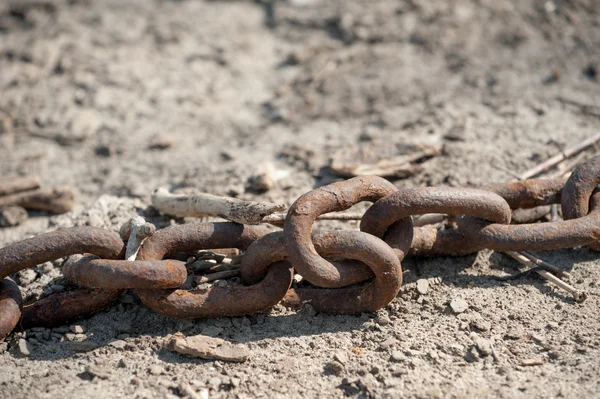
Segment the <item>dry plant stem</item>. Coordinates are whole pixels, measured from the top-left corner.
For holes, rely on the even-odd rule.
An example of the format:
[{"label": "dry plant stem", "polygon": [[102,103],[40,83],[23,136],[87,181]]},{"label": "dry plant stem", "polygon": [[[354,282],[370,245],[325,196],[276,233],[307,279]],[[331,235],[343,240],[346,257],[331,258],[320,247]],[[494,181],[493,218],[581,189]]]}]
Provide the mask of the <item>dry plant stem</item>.
[{"label": "dry plant stem", "polygon": [[400,175],[404,176],[413,174],[418,168],[413,163],[423,159],[433,157],[439,155],[442,150],[442,146],[425,146],[420,150],[407,155],[402,155],[386,159],[373,163],[353,163],[338,159],[333,159],[330,166],[332,170],[341,176],[347,177],[351,177],[367,175],[386,176],[395,176]]},{"label": "dry plant stem", "polygon": [[234,270],[239,270],[240,266],[238,265],[234,265],[229,262],[228,263],[224,263],[216,265],[215,265],[207,270],[206,269],[206,274],[212,274],[223,271]]},{"label": "dry plant stem", "polygon": [[30,191],[26,191],[0,197],[0,207],[12,205],[20,206],[27,209],[40,210],[58,214],[67,212],[72,209],[74,200],[74,195],[73,191],[67,188],[57,188],[55,189],[41,189]]},{"label": "dry plant stem", "polygon": [[18,178],[12,178],[0,179],[0,196],[3,196],[17,193],[27,191],[38,189],[40,186],[40,181],[39,177],[20,177]]},{"label": "dry plant stem", "polygon": [[568,279],[571,278],[571,274],[567,272],[561,270],[557,268],[551,264],[543,260],[536,257],[533,254],[523,251],[519,253],[524,256],[534,263],[538,266],[543,266],[548,267],[548,268],[553,270],[553,273],[557,275],[562,278]]},{"label": "dry plant stem", "polygon": [[130,261],[134,261],[144,241],[155,233],[156,229],[154,225],[146,222],[144,218],[140,216],[137,216],[130,219],[121,229],[121,235],[127,237],[127,245],[125,258]]},{"label": "dry plant stem", "polygon": [[[561,288],[571,294],[577,302],[583,302],[587,297],[587,293],[583,291],[578,290],[572,286],[566,283],[552,274],[544,270],[536,271],[541,277],[550,282]],[[512,251],[507,251],[505,253],[522,264],[528,267],[532,268],[538,266],[535,262],[533,262],[525,256],[519,253]]]},{"label": "dry plant stem", "polygon": [[177,217],[191,217],[214,216],[220,217],[235,222],[243,224],[260,224],[266,216],[275,212],[279,212],[285,210],[285,205],[281,205],[270,203],[249,201],[226,197],[221,197],[203,193],[196,195],[173,194],[164,188],[159,188],[152,194],[152,202],[153,206],[163,213]]},{"label": "dry plant stem", "polygon": [[558,221],[559,218],[558,213],[558,204],[553,204],[552,206],[551,204],[550,221],[553,222]]},{"label": "dry plant stem", "polygon": [[240,277],[240,269],[235,270],[231,270],[214,273],[204,276],[200,276],[195,278],[196,284],[201,284],[211,282],[217,280],[225,279],[235,277]]},{"label": "dry plant stem", "polygon": [[523,173],[519,177],[519,179],[524,180],[528,179],[550,169],[555,166],[559,163],[568,158],[582,151],[600,141],[600,133],[598,133],[593,136],[575,145],[552,157],[544,162],[529,170]]}]

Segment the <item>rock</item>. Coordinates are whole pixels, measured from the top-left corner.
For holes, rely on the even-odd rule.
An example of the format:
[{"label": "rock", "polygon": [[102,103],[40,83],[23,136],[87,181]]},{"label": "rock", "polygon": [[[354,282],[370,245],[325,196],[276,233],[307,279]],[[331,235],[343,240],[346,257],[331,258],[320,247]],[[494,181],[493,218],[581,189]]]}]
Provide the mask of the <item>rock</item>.
[{"label": "rock", "polygon": [[429,287],[429,281],[426,279],[418,279],[416,285],[416,289],[419,294],[423,295],[427,294]]},{"label": "rock", "polygon": [[19,339],[18,344],[19,352],[20,352],[22,356],[28,357],[31,355],[32,347],[30,343],[27,340],[23,339]]},{"label": "rock", "polygon": [[407,360],[408,359],[406,355],[401,351],[397,350],[393,351],[392,351],[390,359],[395,362],[403,362]]},{"label": "rock", "polygon": [[157,376],[158,375],[164,374],[165,372],[164,368],[158,365],[152,365],[148,370],[149,374]]},{"label": "rock", "polygon": [[69,328],[71,329],[69,330],[75,334],[83,334],[86,332],[86,328],[80,325],[71,325]]},{"label": "rock", "polygon": [[82,341],[80,342],[71,342],[70,346],[73,351],[78,352],[87,352],[92,351],[98,348],[98,346],[96,343],[89,341]]},{"label": "rock", "polygon": [[176,334],[172,336],[167,345],[168,349],[185,355],[207,359],[212,359],[236,362],[243,362],[247,360],[251,357],[251,351],[246,346],[238,344],[236,345],[222,339],[201,335],[186,337],[181,334]]},{"label": "rock", "polygon": [[117,349],[123,349],[126,345],[127,343],[123,340],[118,339],[110,342],[107,344]]},{"label": "rock", "polygon": [[455,314],[459,314],[465,312],[468,308],[469,307],[466,301],[460,298],[454,298],[456,299],[452,299],[450,303],[450,307]]},{"label": "rock", "polygon": [[8,206],[0,209],[0,227],[12,227],[20,225],[24,223],[28,219],[28,215],[27,211],[23,208],[19,206]]},{"label": "rock", "polygon": [[476,334],[472,334],[472,336],[471,337],[480,355],[484,356],[488,356],[492,354],[493,352],[493,348],[491,342],[481,337]]},{"label": "rock", "polygon": [[341,351],[337,351],[334,355],[334,360],[335,360],[344,365],[348,362],[348,357],[345,353]]}]

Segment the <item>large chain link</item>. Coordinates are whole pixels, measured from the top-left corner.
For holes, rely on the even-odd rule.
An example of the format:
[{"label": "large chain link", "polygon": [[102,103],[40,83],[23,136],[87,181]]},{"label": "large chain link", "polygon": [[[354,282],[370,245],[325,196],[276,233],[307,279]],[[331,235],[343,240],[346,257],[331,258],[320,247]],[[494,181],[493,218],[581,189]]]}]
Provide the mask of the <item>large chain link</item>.
[{"label": "large chain link", "polygon": [[[396,297],[402,282],[401,261],[407,256],[463,255],[485,249],[512,251],[552,249],[589,245],[593,249],[600,249],[600,192],[595,191],[600,181],[600,157],[595,157],[576,168],[569,179],[537,179],[486,186],[478,189],[438,188],[399,189],[380,177],[364,176],[318,188],[303,195],[289,209],[283,230],[277,230],[265,225],[249,226],[229,222],[186,224],[160,230],[143,244],[135,261],[124,261],[124,242],[113,232],[91,227],[75,227],[37,236],[0,249],[0,339],[6,336],[19,324],[24,328],[59,324],[88,315],[111,305],[125,289],[134,289],[144,305],[163,315],[182,318],[237,316],[265,311],[280,302],[289,306],[300,306],[309,302],[317,311],[332,313],[355,313],[375,311],[389,304]],[[189,276],[184,262],[166,258],[176,253],[219,248],[238,248],[244,252],[240,267],[242,285],[186,290],[180,288]],[[75,254],[86,254],[83,258],[67,260],[63,266],[64,278],[82,288],[50,295],[24,307],[18,285],[9,277],[20,270]],[[344,210],[361,201],[374,202],[362,218],[359,231],[312,231],[313,222],[322,214]],[[560,203],[564,220],[542,223],[511,224],[511,210],[522,208],[528,209]],[[412,216],[425,213],[441,213],[457,216],[457,226],[442,228],[431,226],[414,227]],[[313,286],[292,287],[294,271]]]}]

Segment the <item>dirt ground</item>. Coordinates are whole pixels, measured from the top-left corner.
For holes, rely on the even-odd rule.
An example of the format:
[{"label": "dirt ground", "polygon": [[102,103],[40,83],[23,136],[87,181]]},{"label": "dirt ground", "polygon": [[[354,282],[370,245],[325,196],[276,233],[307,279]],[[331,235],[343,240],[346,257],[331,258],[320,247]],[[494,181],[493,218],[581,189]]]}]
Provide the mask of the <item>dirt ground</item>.
[{"label": "dirt ground", "polygon": [[[600,9],[595,0],[549,1],[299,0],[277,1],[38,1],[4,1],[0,8],[0,168],[2,176],[39,175],[45,186],[67,185],[77,190],[76,210],[58,217],[39,213],[20,227],[0,229],[0,245],[65,226],[90,225],[114,229],[139,212],[163,227],[172,222],[149,209],[149,195],[156,187],[193,188],[212,193],[291,204],[301,193],[338,179],[327,166],[335,151],[396,155],[412,144],[444,144],[443,154],[423,163],[420,173],[394,182],[398,187],[436,185],[467,187],[512,179],[507,170],[522,172],[600,130]],[[296,312],[279,307],[261,316],[186,321],[164,318],[143,307],[133,292],[123,296],[119,304],[77,324],[86,332],[76,335],[65,329],[26,332],[32,355],[23,357],[17,343],[24,333],[13,333],[0,347],[0,396],[13,398],[334,397],[527,397],[600,397],[600,256],[586,248],[537,253],[540,257],[573,274],[572,283],[590,294],[581,305],[534,276],[505,284],[489,277],[515,272],[516,264],[504,255],[487,251],[460,258],[409,259],[403,262],[405,283],[396,301],[376,314],[337,316],[317,314],[308,307]],[[252,359],[241,364],[191,359],[164,349],[163,341],[178,330],[187,335],[204,333],[240,342],[252,351]],[[60,260],[15,276],[25,295],[34,299],[60,280]],[[262,194],[253,191],[248,178],[269,164],[283,176],[274,188]],[[464,313],[454,314],[448,303],[461,298],[470,306]],[[416,279],[431,279],[425,295],[416,291]],[[72,343],[82,338],[90,345],[83,351]],[[541,360],[541,365],[523,366],[522,361]]]}]

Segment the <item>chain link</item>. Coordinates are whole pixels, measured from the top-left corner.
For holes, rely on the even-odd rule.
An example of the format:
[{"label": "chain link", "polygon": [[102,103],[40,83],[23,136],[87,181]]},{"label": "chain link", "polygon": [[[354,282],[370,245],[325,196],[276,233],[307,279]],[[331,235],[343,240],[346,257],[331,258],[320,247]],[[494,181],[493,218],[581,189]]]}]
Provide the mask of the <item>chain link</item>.
[{"label": "chain link", "polygon": [[[386,306],[396,297],[402,282],[401,262],[405,256],[428,256],[465,255],[485,248],[501,251],[516,251],[566,248],[586,245],[600,250],[600,192],[595,191],[600,181],[600,157],[595,157],[576,168],[569,179],[536,179],[486,186],[480,189],[434,188],[399,189],[380,177],[362,176],[315,189],[302,196],[290,207],[282,231],[266,225],[249,226],[230,222],[186,224],[160,230],[144,242],[135,261],[125,261],[125,244],[116,233],[93,227],[75,227],[33,237],[0,249],[0,339],[6,337],[18,324],[23,328],[54,325],[91,314],[111,305],[125,289],[134,289],[144,305],[166,316],[184,318],[239,316],[265,311],[279,303],[294,307],[309,303],[318,311],[330,313],[350,313],[371,312]],[[221,248],[237,248],[244,252],[239,271],[243,285],[219,286],[189,290],[181,289],[188,278],[188,270],[183,262],[167,258],[177,253]],[[63,274],[68,281],[82,288],[50,295],[31,304],[23,305],[19,288],[10,276],[23,269],[75,254],[87,254],[79,259],[68,259],[63,266]],[[313,222],[322,214],[344,210],[361,201],[374,202],[362,218],[359,231],[312,231]],[[560,203],[564,220],[544,223],[511,224],[511,210],[519,208],[528,209]],[[444,213],[456,217],[457,225],[413,227],[412,216],[425,213]],[[313,286],[292,286],[295,271]]]}]

